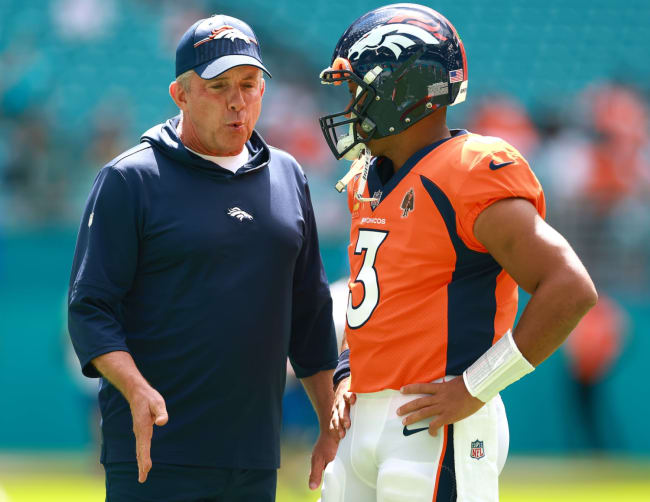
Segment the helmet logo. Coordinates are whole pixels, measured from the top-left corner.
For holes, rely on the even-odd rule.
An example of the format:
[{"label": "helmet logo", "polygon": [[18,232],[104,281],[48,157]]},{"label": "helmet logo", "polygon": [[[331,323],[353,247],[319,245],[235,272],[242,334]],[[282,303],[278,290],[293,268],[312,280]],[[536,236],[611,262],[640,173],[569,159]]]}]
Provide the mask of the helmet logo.
[{"label": "helmet logo", "polygon": [[221,27],[213,30],[209,36],[193,44],[195,48],[203,44],[212,40],[226,38],[233,42],[237,39],[243,40],[246,44],[255,43],[257,46],[257,42],[252,38],[248,36],[238,29],[231,26],[225,25]]},{"label": "helmet logo", "polygon": [[440,24],[426,16],[422,15],[420,16],[416,11],[407,15],[402,15],[396,16],[390,19],[386,24],[400,23],[416,25],[430,32],[440,41],[445,41],[448,39],[441,34],[442,28]]},{"label": "helmet logo", "polygon": [[394,23],[378,26],[367,33],[351,46],[348,53],[348,60],[358,60],[362,54],[368,51],[376,51],[382,47],[391,51],[397,60],[400,56],[403,50],[420,42],[427,44],[439,44],[438,40],[433,34],[421,27],[412,24]]}]

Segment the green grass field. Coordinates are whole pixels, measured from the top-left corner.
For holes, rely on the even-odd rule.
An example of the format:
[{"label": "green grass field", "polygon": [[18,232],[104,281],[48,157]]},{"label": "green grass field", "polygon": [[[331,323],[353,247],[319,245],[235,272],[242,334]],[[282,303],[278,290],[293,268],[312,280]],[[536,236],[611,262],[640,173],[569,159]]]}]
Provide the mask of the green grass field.
[{"label": "green grass field", "polygon": [[[515,457],[509,459],[501,479],[501,502],[650,502],[650,459],[636,461],[628,459],[594,458],[569,459],[556,457],[542,458],[525,458]],[[104,500],[103,474],[94,457],[65,454],[20,456],[4,454],[0,456],[0,502],[100,502]],[[307,488],[307,474],[309,466],[309,451],[294,447],[285,448],[278,490],[278,502],[315,502],[319,497],[319,492],[310,492]]]}]

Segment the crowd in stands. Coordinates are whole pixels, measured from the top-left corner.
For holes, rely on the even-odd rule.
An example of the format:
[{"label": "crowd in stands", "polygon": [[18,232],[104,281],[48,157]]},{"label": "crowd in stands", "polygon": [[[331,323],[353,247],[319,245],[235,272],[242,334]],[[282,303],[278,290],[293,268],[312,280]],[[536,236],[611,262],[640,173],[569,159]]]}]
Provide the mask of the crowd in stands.
[{"label": "crowd in stands", "polygon": [[640,291],[649,286],[650,258],[650,136],[648,132],[648,99],[633,88],[609,80],[591,84],[573,98],[566,107],[550,104],[544,105],[532,116],[511,97],[490,97],[472,111],[468,126],[471,131],[503,137],[521,150],[526,156],[545,189],[549,222],[567,237],[587,266],[598,285]]},{"label": "crowd in stands", "polygon": [[[528,108],[509,95],[471,95],[461,112],[462,123],[456,124],[473,132],[503,137],[524,153],[544,186],[547,198],[548,220],[569,239],[584,260],[598,285],[641,291],[650,287],[650,137],[648,131],[649,101],[643,90],[610,80],[594,82],[561,101]],[[36,39],[33,32],[18,29],[15,39],[0,44],[0,168],[0,229],[77,225],[85,199],[97,171],[114,156],[136,143],[144,129],[175,113],[171,102],[144,103],[133,82],[123,82],[119,90],[100,81],[89,79],[77,82],[79,88],[95,85],[101,98],[79,105],[78,114],[62,114],[60,110],[73,108],[78,98],[73,85],[61,86],[48,44]],[[346,240],[348,216],[345,200],[332,187],[345,167],[335,162],[321,136],[317,117],[330,109],[317,81],[318,67],[303,70],[304,79],[291,78],[292,72],[276,74],[269,84],[259,128],[268,142],[292,153],[304,167],[310,181],[322,240]],[[110,31],[117,14],[113,0],[57,0],[46,14],[58,44],[94,44],[93,40]],[[159,50],[173,53],[173,41],[191,20],[206,14],[199,9],[178,9],[174,3],[163,2]],[[280,69],[283,60],[267,45],[265,51]],[[142,111],[145,105],[157,112],[152,115]],[[168,82],[160,81],[162,96]],[[449,111],[452,124],[456,109]]]}]

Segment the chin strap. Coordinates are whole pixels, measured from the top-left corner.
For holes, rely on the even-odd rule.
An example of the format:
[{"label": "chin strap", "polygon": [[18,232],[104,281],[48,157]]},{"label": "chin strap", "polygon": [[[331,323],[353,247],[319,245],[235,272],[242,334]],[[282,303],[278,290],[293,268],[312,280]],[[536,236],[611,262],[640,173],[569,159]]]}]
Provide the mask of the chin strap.
[{"label": "chin strap", "polygon": [[349,170],[344,177],[339,180],[336,184],[335,187],[338,192],[342,192],[355,175],[362,174],[357,185],[357,189],[354,195],[355,199],[364,202],[372,202],[377,201],[377,198],[371,197],[367,198],[363,196],[367,181],[371,158],[370,150],[364,147],[360,150],[358,158],[353,161]]}]

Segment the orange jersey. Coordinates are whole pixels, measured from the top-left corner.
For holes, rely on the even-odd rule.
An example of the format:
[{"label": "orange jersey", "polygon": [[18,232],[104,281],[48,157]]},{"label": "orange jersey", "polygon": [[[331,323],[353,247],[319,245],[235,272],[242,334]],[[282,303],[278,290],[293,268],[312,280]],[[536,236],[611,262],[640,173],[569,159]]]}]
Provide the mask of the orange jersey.
[{"label": "orange jersey", "polygon": [[517,197],[529,200],[544,218],[545,204],[542,188],[526,161],[517,150],[501,139],[454,130],[452,138],[438,142],[417,152],[393,175],[390,160],[373,158],[364,194],[378,198],[380,202],[360,202],[354,198],[359,175],[348,184],[348,200],[352,217],[349,251],[350,271],[346,334],[349,348],[353,392],[373,392],[385,389],[398,389],[405,384],[432,381],[447,375],[459,375],[513,326],[517,310],[517,285],[489,254],[473,233],[474,222],[482,210],[500,199]]}]

